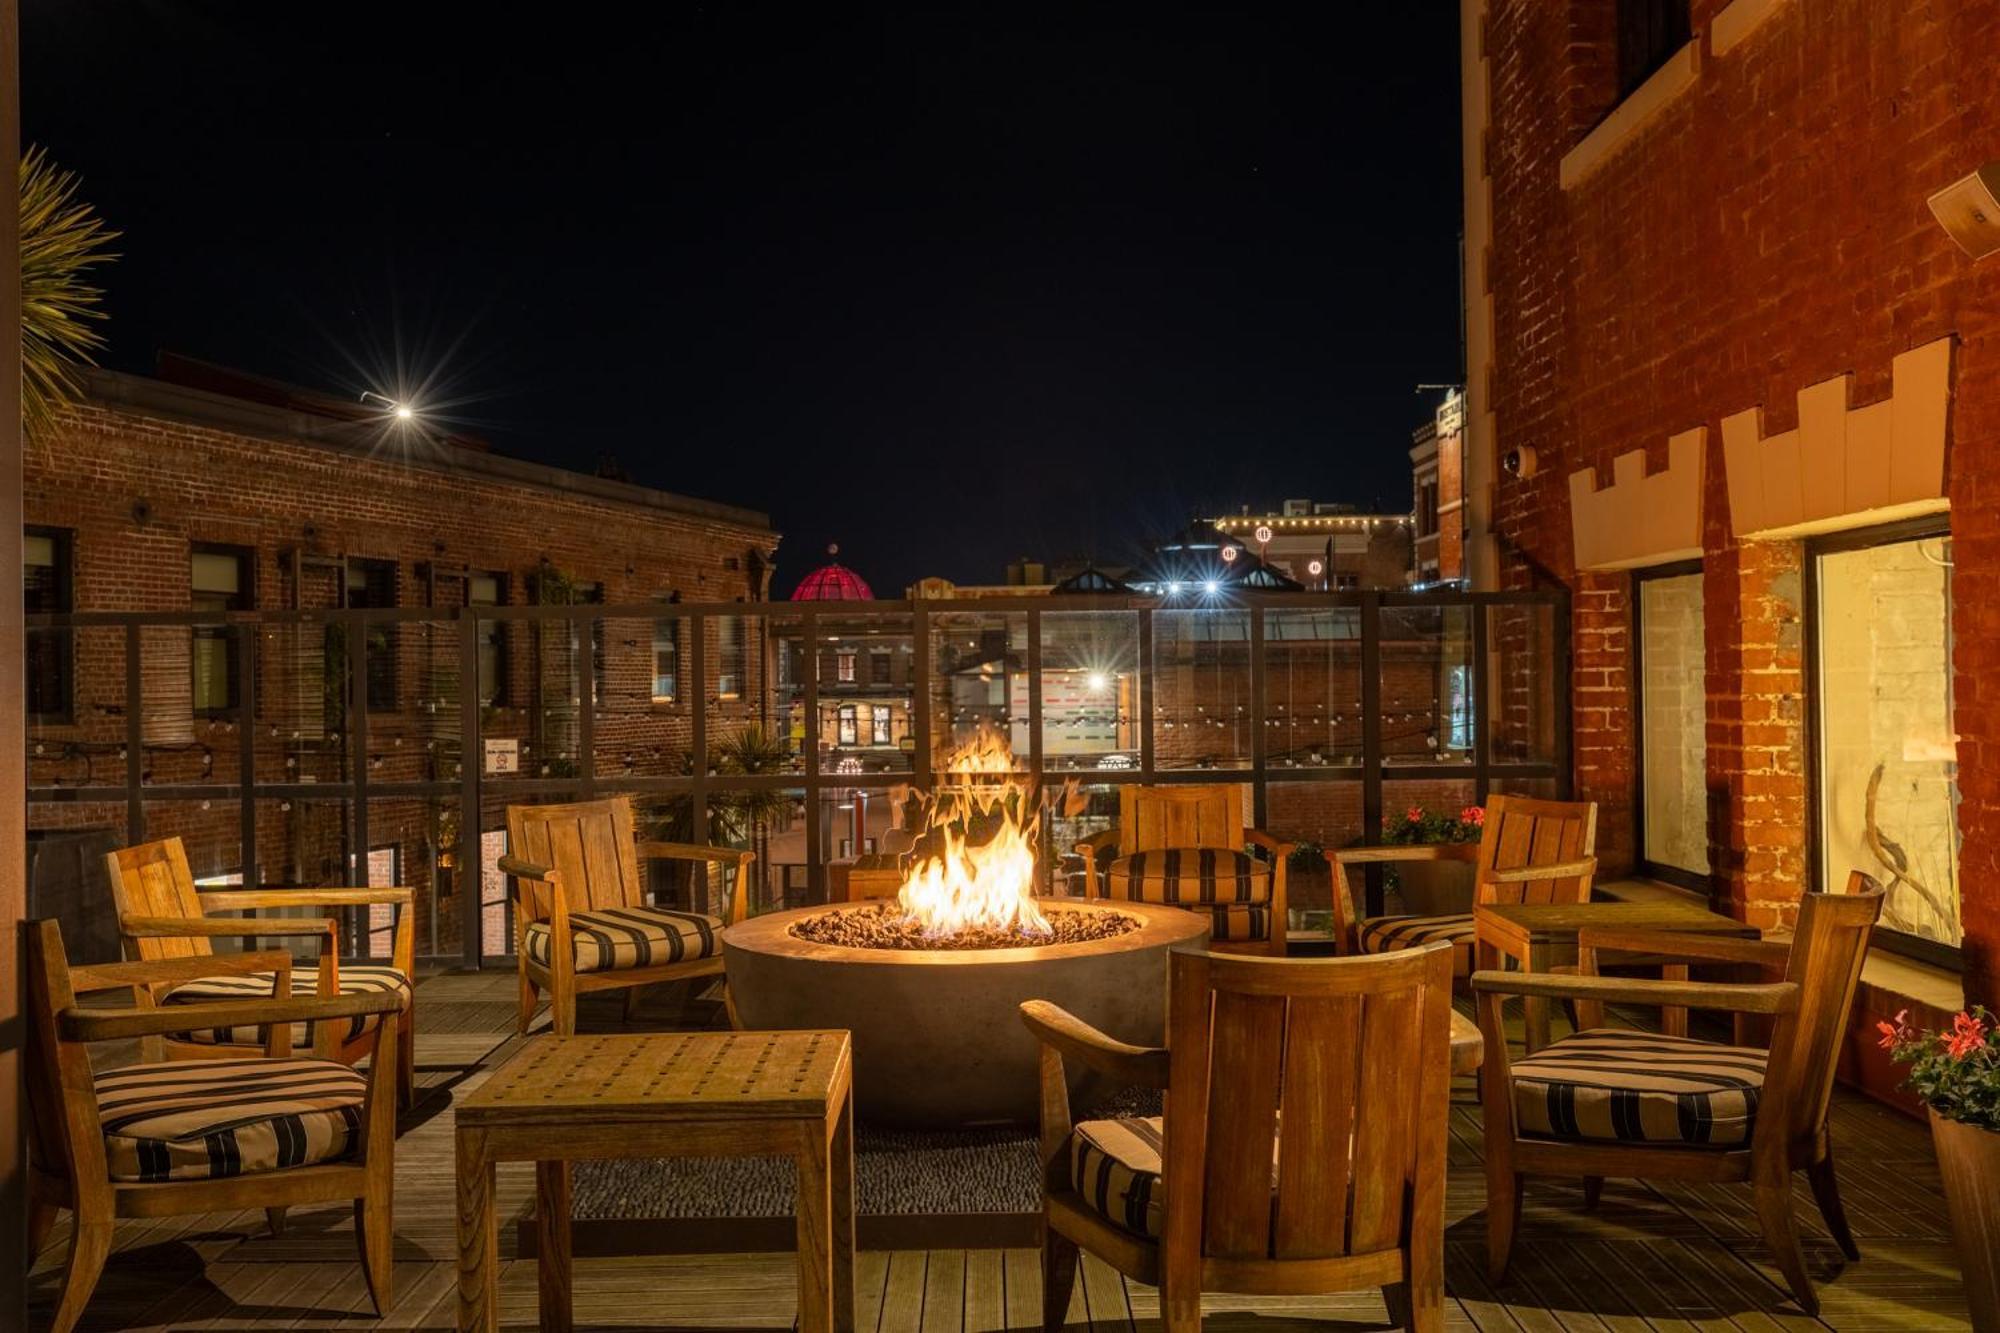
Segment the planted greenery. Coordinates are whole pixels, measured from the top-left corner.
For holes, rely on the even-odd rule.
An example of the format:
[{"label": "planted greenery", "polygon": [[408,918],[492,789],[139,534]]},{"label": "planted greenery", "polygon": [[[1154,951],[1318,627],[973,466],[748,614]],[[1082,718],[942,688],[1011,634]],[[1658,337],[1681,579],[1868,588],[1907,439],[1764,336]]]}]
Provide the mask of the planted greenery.
[{"label": "planted greenery", "polygon": [[102,345],[102,291],[89,280],[90,271],[116,258],[107,245],[117,237],[77,195],[78,177],[53,165],[38,146],[23,155],[18,176],[22,317],[22,423],[31,440],[47,434],[61,409],[78,398],[81,372]]},{"label": "planted greenery", "polygon": [[1918,1030],[1907,1024],[1907,1010],[1900,1011],[1892,1022],[1878,1022],[1881,1048],[1889,1051],[1894,1062],[1910,1066],[1904,1085],[1938,1116],[1948,1120],[2000,1132],[2000,1027],[1982,1005],[1956,1015],[1950,1030]]}]

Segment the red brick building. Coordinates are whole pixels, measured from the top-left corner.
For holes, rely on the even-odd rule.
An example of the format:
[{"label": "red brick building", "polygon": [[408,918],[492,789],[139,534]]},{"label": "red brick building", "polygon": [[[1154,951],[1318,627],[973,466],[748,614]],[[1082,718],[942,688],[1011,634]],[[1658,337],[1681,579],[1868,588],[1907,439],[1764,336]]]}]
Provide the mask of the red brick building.
[{"label": "red brick building", "polygon": [[[454,783],[461,772],[462,695],[476,689],[483,735],[515,744],[522,776],[565,778],[592,764],[599,779],[687,773],[691,702],[681,688],[688,621],[672,614],[603,621],[594,632],[592,753],[583,754],[575,703],[583,654],[565,622],[480,623],[475,681],[466,675],[458,625],[419,616],[367,628],[366,670],[355,699],[337,698],[341,661],[365,646],[346,643],[322,620],[258,624],[251,671],[232,614],[341,609],[763,601],[778,537],[763,514],[504,457],[470,441],[436,437],[310,394],[203,373],[262,401],[174,383],[99,372],[60,430],[28,447],[25,468],[30,612],[212,612],[213,621],[148,625],[140,631],[139,781],[162,790],[242,783],[245,698],[253,699],[249,751],[259,787],[293,785],[289,796],[256,802],[256,867],[244,867],[241,802],[225,794],[144,800],[145,836],[183,835],[197,875],[221,882],[347,883],[350,806],[299,793],[298,784],[349,782],[358,761],[385,795],[368,803],[369,875],[419,890],[419,950],[456,952],[459,914],[438,904],[465,885],[455,800],[394,796],[391,784]],[[127,803],[87,796],[129,780],[125,627],[85,625],[30,632],[30,827],[52,857],[39,872],[54,895],[70,873],[95,886],[90,851],[133,835]],[[760,720],[766,697],[760,621],[712,615],[704,648],[717,697],[708,701],[711,745],[731,722]],[[355,703],[366,716],[366,758],[350,747]]]},{"label": "red brick building", "polygon": [[1470,565],[1478,587],[1562,583],[1573,589],[1576,790],[1601,804],[1601,855],[1695,885],[1754,922],[1784,924],[1806,888],[1836,885],[1855,867],[1891,885],[1882,941],[1937,962],[1963,961],[1968,992],[2000,1000],[2000,709],[1993,706],[2000,633],[2000,257],[1971,258],[1926,208],[1928,197],[2000,156],[2000,0],[1885,5],[1855,0],[1464,0]]},{"label": "red brick building", "polygon": [[1432,419],[1415,430],[1410,454],[1413,479],[1413,534],[1412,579],[1418,587],[1460,582],[1466,575],[1465,545],[1464,395],[1454,391],[1437,409]]}]

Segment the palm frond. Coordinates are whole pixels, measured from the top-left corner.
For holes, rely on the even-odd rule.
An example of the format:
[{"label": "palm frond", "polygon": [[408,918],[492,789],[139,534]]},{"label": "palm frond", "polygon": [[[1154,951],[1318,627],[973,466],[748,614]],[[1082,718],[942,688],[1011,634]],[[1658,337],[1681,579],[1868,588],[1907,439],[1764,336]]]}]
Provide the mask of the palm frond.
[{"label": "palm frond", "polygon": [[79,370],[104,343],[97,326],[103,320],[102,291],[86,278],[91,270],[118,257],[105,247],[120,234],[108,228],[87,204],[77,198],[78,176],[53,165],[40,147],[31,147],[21,159],[19,212],[22,314],[22,424],[32,439],[50,430],[60,409],[79,395]]}]

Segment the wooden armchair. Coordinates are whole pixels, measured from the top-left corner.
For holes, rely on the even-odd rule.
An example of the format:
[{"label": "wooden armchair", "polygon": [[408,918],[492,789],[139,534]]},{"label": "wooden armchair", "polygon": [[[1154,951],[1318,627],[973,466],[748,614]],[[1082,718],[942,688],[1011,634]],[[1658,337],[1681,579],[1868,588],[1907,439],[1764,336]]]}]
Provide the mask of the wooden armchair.
[{"label": "wooden armchair", "polygon": [[[1210,944],[1216,951],[1285,955],[1287,943],[1287,860],[1295,847],[1257,829],[1244,827],[1240,784],[1121,786],[1119,826],[1081,840],[1074,849],[1084,860],[1088,896],[1182,906],[1211,917]],[[1263,860],[1246,851],[1246,844],[1265,853]]]},{"label": "wooden armchair", "polygon": [[[74,1212],[74,1226],[51,1328],[66,1333],[76,1325],[107,1260],[116,1219],[230,1212],[263,1206],[276,1222],[289,1205],[352,1199],[365,1281],[378,1315],[387,1315],[392,1302],[392,1209],[399,996],[387,990],[302,998],[255,998],[156,1008],[150,998],[158,988],[219,976],[262,982],[274,974],[284,997],[291,982],[291,956],[281,951],[146,960],[70,969],[56,923],[42,920],[27,927],[27,978],[30,1061],[27,1081],[31,1118],[29,1255],[39,1252],[63,1207]],[[169,1036],[190,1019],[212,1029],[255,1028],[267,1034],[256,1055],[206,1061],[169,1061],[93,1071],[87,1046],[98,1041]],[[367,1018],[371,1064],[366,1077],[342,1062],[289,1056],[294,1023],[342,1028]],[[130,989],[137,1007],[124,1009],[78,1008],[78,993]]]},{"label": "wooden armchair", "polygon": [[[1159,1286],[1163,1326],[1172,1333],[1199,1330],[1202,1292],[1308,1294],[1380,1286],[1393,1319],[1409,1329],[1442,1329],[1444,1196],[1450,1077],[1451,981],[1449,949],[1440,944],[1383,958],[1286,961],[1185,952],[1171,955],[1168,1047],[1142,1048],[1119,1043],[1046,1001],[1024,1003],[1021,1016],[1040,1041],[1044,1328],[1053,1333],[1065,1322],[1081,1247],[1130,1278]],[[1071,1123],[1064,1060],[1075,1059],[1117,1081],[1166,1091],[1164,1117]]]},{"label": "wooden armchair", "polygon": [[[1805,1169],[1830,1232],[1850,1260],[1859,1257],[1838,1196],[1827,1120],[1836,1063],[1883,891],[1858,871],[1843,895],[1808,893],[1791,943],[1716,938],[1692,933],[1584,928],[1579,934],[1579,976],[1480,971],[1472,977],[1488,1062],[1482,1084],[1490,1269],[1496,1283],[1504,1276],[1519,1219],[1523,1175],[1580,1176],[1592,1201],[1606,1176],[1750,1183],[1763,1236],[1797,1303],[1810,1315],[1819,1308],[1794,1228],[1790,1182],[1793,1171]],[[1713,1008],[1740,1016],[1734,1045],[1602,1026],[1605,1003]],[[1502,1000],[1512,994],[1575,1001],[1581,1030],[1510,1066],[1502,1025]],[[1750,984],[1611,978],[1596,975],[1598,955],[1609,950],[1679,963],[1756,964],[1783,974],[1781,982]],[[1742,1015],[1768,1015],[1776,1019],[1768,1051],[1744,1044]]]},{"label": "wooden armchair", "polygon": [[[1336,954],[1391,952],[1441,940],[1452,944],[1455,976],[1468,978],[1473,970],[1475,931],[1474,907],[1481,903],[1514,902],[1571,904],[1589,900],[1594,874],[1595,802],[1557,802],[1498,794],[1489,798],[1479,843],[1353,847],[1325,852],[1333,873],[1334,940]],[[1359,866],[1437,861],[1467,862],[1474,866],[1473,904],[1462,914],[1362,916],[1350,871]]]},{"label": "wooden armchair", "polygon": [[[509,850],[499,867],[516,880],[516,949],[520,979],[518,1025],[525,1033],[544,989],[549,992],[554,1031],[560,1036],[574,1035],[576,996],[593,991],[623,988],[628,1020],[642,988],[656,983],[722,975],[721,930],[747,916],[748,875],[755,853],[723,847],[636,840],[630,801],[622,797],[573,804],[507,807]],[[710,866],[734,867],[722,917],[648,904],[641,860],[670,860],[695,864],[706,889]]]},{"label": "wooden armchair", "polygon": [[[372,992],[394,993],[402,1040],[395,1045],[403,1064],[397,1086],[405,1105],[414,1098],[413,894],[409,888],[256,888],[198,892],[181,839],[174,837],[108,853],[106,861],[127,958],[138,962],[217,957],[211,941],[220,938],[317,940],[319,949],[316,969],[290,971],[290,994],[328,996]],[[398,908],[390,965],[339,963],[339,921],[333,916],[309,918],[255,914],[212,916],[208,913],[294,907],[337,909],[387,904]],[[171,1029],[149,1047],[148,1058],[236,1059],[261,1049],[265,1037],[255,1026]],[[273,995],[276,977],[268,971],[251,976],[220,970],[156,987],[151,1001],[169,1007]],[[349,1025],[321,1024],[314,1035],[301,1026],[292,1036],[293,1046],[311,1046],[317,1055],[352,1065],[374,1049],[375,1009],[357,1014]]]}]

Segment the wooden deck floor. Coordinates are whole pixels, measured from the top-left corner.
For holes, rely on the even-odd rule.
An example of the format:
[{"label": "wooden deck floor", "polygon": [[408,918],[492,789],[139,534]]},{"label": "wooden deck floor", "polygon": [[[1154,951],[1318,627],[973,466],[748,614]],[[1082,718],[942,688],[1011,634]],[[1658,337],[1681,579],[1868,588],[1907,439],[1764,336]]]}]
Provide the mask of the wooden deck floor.
[{"label": "wooden deck floor", "polygon": [[[1496,1292],[1485,1281],[1478,1114],[1466,1083],[1456,1095],[1448,1204],[1449,1327],[1505,1330],[1936,1329],[1969,1328],[1929,1139],[1921,1127],[1885,1108],[1842,1094],[1833,1122],[1842,1187],[1864,1259],[1845,1267],[1805,1194],[1798,1195],[1810,1266],[1822,1286],[1822,1319],[1801,1317],[1774,1283],[1743,1188],[1608,1183],[1599,1210],[1584,1214],[1578,1189],[1530,1182],[1513,1276]],[[269,1236],[261,1212],[126,1223],[84,1324],[94,1330],[450,1328],[455,1315],[451,1090],[472,1087],[488,1064],[511,1045],[511,974],[439,977],[424,983],[418,1081],[434,1091],[413,1113],[397,1148],[397,1304],[385,1322],[370,1316],[346,1208],[295,1209],[285,1235]],[[576,1311],[579,1328],[789,1328],[796,1309],[789,1255],[759,1254],[578,1260]],[[1039,1278],[1032,1250],[912,1250],[861,1254],[859,1327],[879,1333],[977,1333],[1039,1325]],[[1208,1297],[1204,1305],[1215,1328],[1283,1333],[1296,1327],[1383,1328],[1386,1314],[1376,1293],[1303,1298]],[[1131,1333],[1158,1320],[1155,1293],[1093,1263],[1080,1283],[1069,1321],[1091,1333]],[[516,1257],[513,1226],[502,1231],[501,1307],[508,1327],[535,1327],[535,1264]],[[46,1321],[67,1229],[61,1228],[34,1270],[35,1320]],[[510,1166],[501,1170],[501,1217],[510,1221],[530,1212],[531,1172]]]}]

